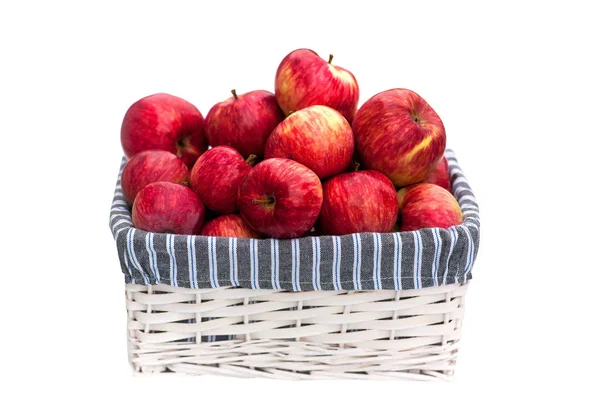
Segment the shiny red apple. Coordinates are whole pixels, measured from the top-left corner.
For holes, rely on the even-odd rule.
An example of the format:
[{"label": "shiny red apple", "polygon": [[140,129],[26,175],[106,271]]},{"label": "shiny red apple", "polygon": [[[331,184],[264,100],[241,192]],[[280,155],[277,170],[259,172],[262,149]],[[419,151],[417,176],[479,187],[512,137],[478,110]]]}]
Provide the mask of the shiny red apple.
[{"label": "shiny red apple", "polygon": [[146,150],[163,150],[173,153],[182,159],[190,169],[196,160],[207,148],[204,118],[197,108],[186,100],[169,94],[159,93],[142,98],[129,107],[123,119],[121,130],[121,144],[128,159],[139,153]]},{"label": "shiny red apple", "polygon": [[124,167],[121,178],[121,184],[125,201],[132,206],[137,193],[150,183],[163,181],[187,185],[189,178],[189,170],[180,158],[170,152],[157,150],[140,152],[130,159]]},{"label": "shiny red apple", "polygon": [[132,217],[134,227],[142,230],[159,233],[190,234],[198,234],[204,221],[205,209],[196,194],[186,186],[169,182],[156,182],[146,186],[138,193],[133,204]]},{"label": "shiny red apple", "polygon": [[293,160],[278,158],[271,158],[257,164],[248,174],[240,186],[238,200],[241,215],[248,224],[256,231],[266,236],[274,238],[296,238],[301,236],[311,229],[318,217],[323,199],[323,195],[321,183],[317,175],[307,167]]},{"label": "shiny red apple", "polygon": [[423,228],[448,228],[463,222],[462,212],[457,201],[451,193],[437,185],[429,183],[420,183],[403,188],[397,192],[397,196],[400,215],[400,231],[407,231],[417,230]]},{"label": "shiny red apple", "polygon": [[396,223],[398,212],[398,206],[395,188],[389,179],[381,173],[373,170],[367,170],[341,174],[323,183],[323,204],[319,220],[319,226],[324,234],[333,235],[342,235],[363,232],[376,232],[383,233],[390,232]]},{"label": "shiny red apple", "polygon": [[276,157],[293,159],[313,170],[322,180],[340,173],[351,165],[354,148],[354,141],[352,128],[343,116],[332,108],[325,106],[310,106],[293,113],[277,126],[267,140],[265,154],[266,159]]},{"label": "shiny red apple", "polygon": [[200,199],[206,207],[218,213],[225,214],[238,211],[237,196],[238,190],[242,181],[251,169],[249,164],[252,160],[245,161],[236,149],[228,146],[218,146],[207,150],[197,161],[191,171],[190,176],[190,187],[196,192]]},{"label": "shiny red apple", "polygon": [[253,154],[261,158],[264,154],[264,148],[267,138],[276,126],[285,118],[278,106],[274,94],[263,90],[258,90],[239,95],[233,90],[233,97],[214,105],[206,116],[206,132],[209,145],[213,146],[226,145],[233,147],[245,158]]},{"label": "shiny red apple", "polygon": [[282,61],[277,69],[275,83],[275,96],[280,107],[286,115],[312,105],[326,105],[338,111],[351,123],[356,113],[359,97],[359,88],[353,73],[341,67],[332,64],[333,55],[328,56],[330,60],[326,61],[313,51],[308,49],[298,49],[288,54]]},{"label": "shiny red apple", "polygon": [[356,146],[362,165],[367,169],[373,169],[381,172],[388,176],[397,188],[422,181],[432,172],[443,155],[446,144],[446,137],[444,125],[438,115],[424,99],[414,92],[407,89],[391,89],[375,95],[360,107],[352,124],[355,136]]},{"label": "shiny red apple", "polygon": [[434,171],[429,174],[423,182],[431,183],[435,184],[447,190],[447,191],[451,191],[451,184],[449,174],[449,170],[447,158],[443,157],[438,163]]},{"label": "shiny red apple", "polygon": [[206,223],[201,230],[201,235],[209,236],[224,237],[251,238],[261,238],[261,236],[253,230],[250,227],[239,214],[227,214],[218,217]]}]

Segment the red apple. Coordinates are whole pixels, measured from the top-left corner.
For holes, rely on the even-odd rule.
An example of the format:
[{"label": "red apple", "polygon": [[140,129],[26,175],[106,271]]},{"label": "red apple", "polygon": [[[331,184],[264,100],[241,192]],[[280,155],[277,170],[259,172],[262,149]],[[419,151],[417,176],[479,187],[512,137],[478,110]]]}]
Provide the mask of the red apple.
[{"label": "red apple", "polygon": [[277,104],[274,94],[263,90],[259,90],[239,95],[233,90],[233,97],[214,105],[206,116],[206,132],[209,144],[214,147],[221,145],[233,146],[245,159],[252,154],[262,158],[264,154],[264,148],[267,138],[276,126],[283,120],[284,116]]},{"label": "red apple", "polygon": [[201,231],[201,235],[207,236],[226,237],[249,238],[261,238],[261,236],[250,228],[240,215],[234,214],[226,214],[218,217],[206,223]]},{"label": "red apple", "polygon": [[447,191],[451,191],[451,184],[449,175],[449,171],[447,159],[443,156],[436,166],[433,172],[428,175],[424,181],[425,182],[432,183],[437,185],[447,190]]},{"label": "red apple", "polygon": [[161,233],[188,234],[198,234],[204,221],[205,209],[195,193],[189,188],[179,184],[168,182],[156,182],[146,186],[138,193],[133,204],[132,217],[134,227],[147,231]]},{"label": "red apple", "polygon": [[390,232],[396,223],[398,212],[398,207],[395,188],[389,179],[383,174],[377,171],[367,170],[341,174],[323,183],[323,204],[319,220],[319,224],[324,234],[335,235],[342,235],[363,232],[376,232],[383,233]]},{"label": "red apple", "polygon": [[277,126],[267,140],[265,151],[265,158],[287,158],[295,160],[311,169],[322,179],[330,177],[343,171],[351,164],[354,150],[354,142],[352,128],[343,116],[332,108],[325,106],[310,106],[293,113]]},{"label": "red apple", "polygon": [[275,96],[280,107],[286,115],[312,105],[326,105],[338,111],[351,123],[356,113],[359,97],[359,90],[357,82],[353,74],[345,69],[331,64],[333,55],[329,56],[328,62],[319,57],[314,51],[307,49],[298,49],[288,54],[282,61],[277,69],[275,83]]},{"label": "red apple", "polygon": [[125,200],[131,207],[138,192],[147,185],[154,182],[171,182],[186,185],[189,179],[189,170],[180,158],[170,152],[164,151],[151,150],[142,152],[135,155],[128,161],[123,170],[121,178],[121,184]]},{"label": "red apple", "polygon": [[400,221],[401,227],[401,231],[408,231],[417,230],[423,228],[447,228],[456,225],[461,224],[463,220],[462,212],[458,203],[452,194],[438,185],[427,183],[420,183],[400,189],[397,194],[399,210],[401,216]]},{"label": "red apple", "polygon": [[190,186],[196,192],[200,199],[206,207],[218,213],[225,214],[238,211],[237,196],[238,190],[242,181],[251,169],[251,167],[234,148],[227,146],[217,146],[204,153],[197,161],[191,171],[190,178]]},{"label": "red apple", "polygon": [[121,144],[128,159],[140,152],[147,150],[163,150],[173,153],[182,159],[190,169],[196,160],[207,148],[207,143],[205,135],[205,123],[202,115],[195,106],[185,100],[175,96],[163,93],[159,93],[142,98],[133,104],[126,112],[121,129]]},{"label": "red apple", "polygon": [[443,155],[446,144],[446,137],[444,125],[437,114],[426,101],[417,94],[407,89],[392,89],[375,95],[361,106],[353,122],[353,128],[358,152],[363,166],[367,169],[373,169],[384,173],[398,188],[422,181],[434,168]]},{"label": "red apple", "polygon": [[241,214],[245,221],[256,231],[269,237],[278,238],[298,238],[312,228],[320,212],[323,196],[321,183],[318,177],[312,170],[301,164],[292,160],[279,158],[272,158],[257,164],[248,174],[240,186],[238,200]]}]

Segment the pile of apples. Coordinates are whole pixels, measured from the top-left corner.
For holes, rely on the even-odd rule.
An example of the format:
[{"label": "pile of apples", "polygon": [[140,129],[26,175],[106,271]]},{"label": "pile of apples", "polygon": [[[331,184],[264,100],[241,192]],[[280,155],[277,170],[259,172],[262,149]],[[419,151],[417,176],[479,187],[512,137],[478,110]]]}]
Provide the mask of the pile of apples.
[{"label": "pile of apples", "polygon": [[230,98],[213,106],[205,118],[195,106],[183,99],[164,93],[147,96],[134,103],[125,114],[121,130],[121,143],[128,161],[122,172],[121,183],[126,202],[132,207],[132,220],[136,228],[151,232],[251,238],[294,238],[310,235],[340,235],[363,232],[406,231],[429,227],[447,228],[461,223],[463,219],[458,203],[451,193],[447,162],[443,155],[446,145],[445,129],[439,116],[423,98],[409,89],[391,89],[375,95],[358,108],[359,90],[356,79],[350,71],[332,64],[332,55],[327,62],[309,49],[299,49],[288,54],[279,65],[275,79],[275,93],[259,90],[239,95],[233,90]]}]

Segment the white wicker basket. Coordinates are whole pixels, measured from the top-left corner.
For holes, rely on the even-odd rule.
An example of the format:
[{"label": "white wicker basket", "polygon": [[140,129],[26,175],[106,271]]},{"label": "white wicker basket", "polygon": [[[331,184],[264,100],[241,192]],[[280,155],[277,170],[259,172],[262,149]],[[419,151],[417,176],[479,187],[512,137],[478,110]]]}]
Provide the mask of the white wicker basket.
[{"label": "white wicker basket", "polygon": [[[332,378],[386,378],[428,380],[433,379],[448,379],[454,372],[464,309],[464,297],[468,284],[458,284],[403,291],[328,291],[292,292],[233,288],[223,289],[186,289],[163,285],[149,286],[128,284],[126,288],[128,321],[129,360],[136,373],[174,372],[192,374],[216,374],[240,377],[265,377],[299,379]],[[232,340],[207,342],[205,336],[233,336]]]},{"label": "white wicker basket", "polygon": [[[126,284],[126,296],[129,360],[135,374],[162,373],[199,374],[215,374],[238,377],[262,377],[296,379],[323,379],[327,378],[445,380],[452,378],[455,367],[464,311],[464,299],[478,247],[479,229],[478,206],[451,152],[446,154],[452,158],[451,169],[454,195],[458,198],[466,221],[447,235],[453,257],[447,256],[448,265],[442,277],[440,271],[434,270],[433,284],[420,286],[421,280],[414,280],[417,290],[404,286],[381,289],[324,291],[304,290],[300,291],[248,288],[252,280],[239,287],[193,288],[173,281],[176,275],[164,278],[169,284],[157,279],[156,253],[153,260],[152,235],[132,232],[129,210],[123,206],[122,194],[118,183],[111,216],[111,227],[116,240],[123,272],[131,283]],[[460,233],[462,247],[453,247]],[[439,252],[436,243],[435,253],[439,261]],[[395,252],[386,248],[383,252]]]}]

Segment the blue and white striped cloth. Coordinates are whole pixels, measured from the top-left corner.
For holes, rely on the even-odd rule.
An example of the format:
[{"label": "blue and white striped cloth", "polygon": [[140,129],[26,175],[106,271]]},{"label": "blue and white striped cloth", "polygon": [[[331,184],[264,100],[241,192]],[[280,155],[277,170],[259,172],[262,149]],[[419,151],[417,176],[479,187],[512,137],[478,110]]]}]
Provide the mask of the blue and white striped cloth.
[{"label": "blue and white striped cloth", "polygon": [[131,213],[124,200],[119,177],[111,210],[110,226],[115,239],[122,269],[126,283],[143,284],[162,284],[190,288],[214,288],[234,286],[256,289],[272,289],[296,291],[325,290],[344,290],[413,289],[465,282],[472,278],[472,268],[478,251],[480,225],[477,202],[452,150],[446,150],[452,181],[452,191],[459,203],[464,215],[464,223],[447,229],[423,229],[411,232],[379,233],[363,233],[340,236],[306,237],[288,240],[227,238],[151,233],[132,227]]}]

